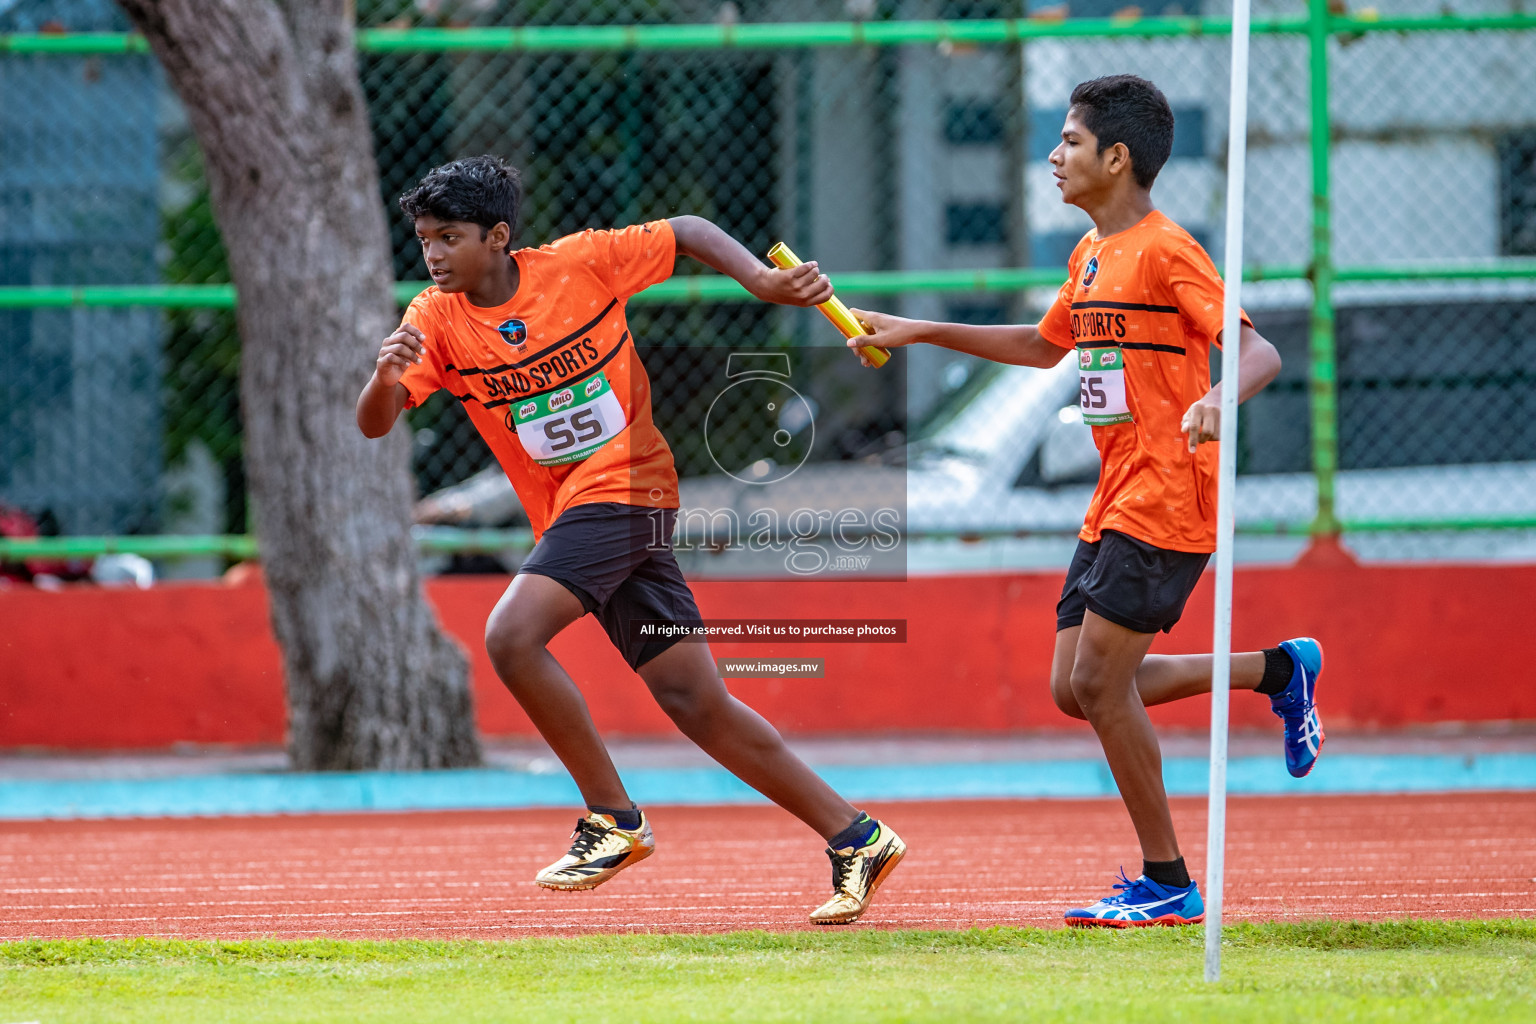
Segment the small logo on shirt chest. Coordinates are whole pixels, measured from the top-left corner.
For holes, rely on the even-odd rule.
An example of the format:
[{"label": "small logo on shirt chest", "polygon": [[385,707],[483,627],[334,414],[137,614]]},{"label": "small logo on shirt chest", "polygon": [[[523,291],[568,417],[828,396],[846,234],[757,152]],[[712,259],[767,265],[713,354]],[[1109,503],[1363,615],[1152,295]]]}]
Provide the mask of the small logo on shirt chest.
[{"label": "small logo on shirt chest", "polygon": [[1100,268],[1099,258],[1095,256],[1090,259],[1085,269],[1081,284],[1085,288],[1090,287],[1095,281]]},{"label": "small logo on shirt chest", "polygon": [[527,342],[527,328],[525,323],[518,319],[509,319],[496,328],[502,340],[511,347],[520,348]]}]

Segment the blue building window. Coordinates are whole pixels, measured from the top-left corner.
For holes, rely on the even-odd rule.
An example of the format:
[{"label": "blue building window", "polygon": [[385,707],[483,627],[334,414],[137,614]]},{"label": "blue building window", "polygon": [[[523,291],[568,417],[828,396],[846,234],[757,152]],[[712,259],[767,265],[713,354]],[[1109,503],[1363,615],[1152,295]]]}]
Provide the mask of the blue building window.
[{"label": "blue building window", "polygon": [[976,325],[996,325],[1008,323],[1008,308],[1006,302],[993,300],[972,300],[949,303],[946,308],[946,318],[949,322]]},{"label": "blue building window", "polygon": [[1008,219],[1005,205],[1000,202],[980,202],[976,203],[949,203],[945,207],[946,240],[949,245],[997,245],[1008,244]]},{"label": "blue building window", "polygon": [[994,100],[971,98],[952,98],[947,102],[945,114],[945,140],[952,145],[987,145],[1001,143],[1004,132],[1003,121],[998,102]]},{"label": "blue building window", "polygon": [[1501,254],[1508,256],[1536,256],[1536,131],[1525,130],[1508,133],[1500,139],[1498,148],[1500,160],[1500,186]]}]

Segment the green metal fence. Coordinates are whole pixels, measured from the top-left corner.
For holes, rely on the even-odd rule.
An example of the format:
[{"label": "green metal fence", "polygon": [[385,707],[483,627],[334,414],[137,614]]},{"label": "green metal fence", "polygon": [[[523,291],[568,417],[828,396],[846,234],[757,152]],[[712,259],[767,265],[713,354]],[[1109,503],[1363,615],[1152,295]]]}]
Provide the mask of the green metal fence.
[{"label": "green metal fence", "polygon": [[[925,317],[1024,321],[1037,314],[1063,276],[1065,254],[1087,223],[1038,180],[1074,81],[1123,69],[1151,76],[1170,96],[1179,122],[1174,154],[1153,195],[1219,254],[1228,20],[1157,0],[1126,18],[1115,1],[675,0],[360,2],[357,43],[387,203],[432,165],[470,152],[499,151],[524,167],[529,190],[525,245],[578,229],[690,212],[710,216],[760,252],[780,237],[821,260],[848,299]],[[1282,379],[1243,409],[1241,532],[1282,536],[1461,531],[1505,549],[1536,526],[1536,436],[1530,366],[1536,339],[1536,20],[1518,0],[1398,3],[1392,12],[1331,13],[1327,0],[1260,0],[1254,6],[1247,305],[1287,359]],[[0,330],[13,366],[0,388],[0,501],[26,510],[56,537],[0,540],[0,561],[132,550],[154,558],[251,556],[240,454],[235,299],[190,132],[145,47],[104,0],[0,4],[0,120]],[[636,336],[685,349],[728,341],[832,343],[814,316],[759,306],[732,282],[689,271],[635,298]],[[902,414],[887,415],[876,400],[826,412],[829,459],[883,460],[984,392],[994,372],[944,352],[913,352]],[[1038,461],[1004,465],[1005,487],[971,501],[972,517],[947,509],[911,519],[914,534],[969,537],[1070,532],[1031,510],[1087,483],[1044,471]],[[419,487],[429,493],[485,471],[491,460],[456,406],[435,402],[413,414]],[[495,551],[527,540],[512,529],[423,532],[424,550]],[[652,368],[658,395],[690,396],[712,386],[683,357]],[[425,285],[408,224],[392,219],[400,301]],[[674,439],[684,475],[707,470],[700,452]]]}]

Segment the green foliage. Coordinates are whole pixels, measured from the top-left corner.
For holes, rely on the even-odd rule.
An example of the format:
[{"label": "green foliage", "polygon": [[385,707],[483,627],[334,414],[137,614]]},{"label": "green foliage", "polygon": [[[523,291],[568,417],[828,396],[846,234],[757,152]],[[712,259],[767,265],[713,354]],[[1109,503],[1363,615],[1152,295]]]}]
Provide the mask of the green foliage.
[{"label": "green foliage", "polygon": [[[170,464],[181,460],[192,441],[201,441],[223,469],[226,487],[226,532],[245,532],[244,483],[239,391],[241,349],[233,310],[169,309],[165,311],[166,334],[164,347],[165,457]],[[225,250],[213,214],[200,151],[188,137],[166,158],[166,186],[162,192],[170,198],[162,205],[163,278],[170,284],[228,283],[231,279]]]}]

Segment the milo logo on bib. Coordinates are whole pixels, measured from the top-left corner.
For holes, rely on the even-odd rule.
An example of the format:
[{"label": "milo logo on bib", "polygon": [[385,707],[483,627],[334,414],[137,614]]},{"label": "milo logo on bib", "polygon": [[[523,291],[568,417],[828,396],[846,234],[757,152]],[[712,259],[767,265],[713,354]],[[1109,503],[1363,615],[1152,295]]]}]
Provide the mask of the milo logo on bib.
[{"label": "milo logo on bib", "polygon": [[513,408],[513,419],[519,440],[530,456],[540,465],[557,465],[580,461],[588,458],[627,426],[625,412],[604,373],[600,372],[579,383],[545,395],[537,396]]},{"label": "milo logo on bib", "polygon": [[1134,421],[1126,401],[1123,354],[1119,347],[1079,349],[1080,387],[1080,408],[1084,422],[1094,426],[1103,426]]}]

